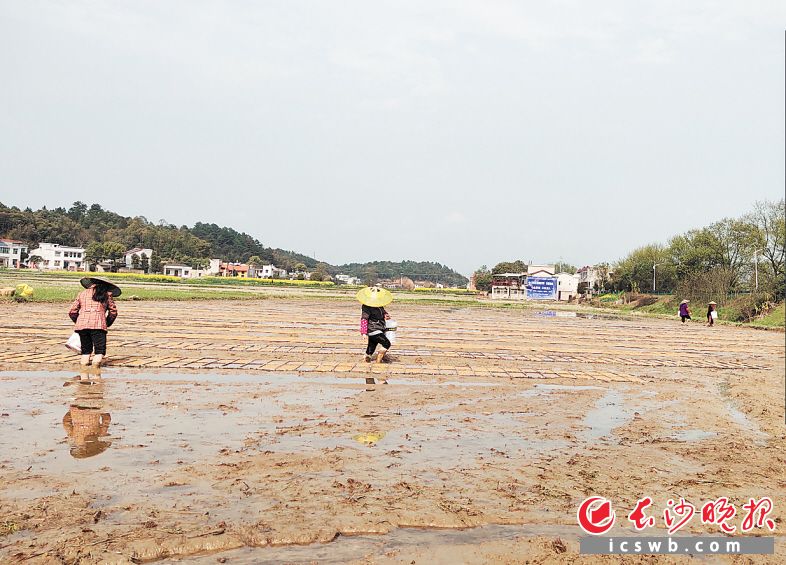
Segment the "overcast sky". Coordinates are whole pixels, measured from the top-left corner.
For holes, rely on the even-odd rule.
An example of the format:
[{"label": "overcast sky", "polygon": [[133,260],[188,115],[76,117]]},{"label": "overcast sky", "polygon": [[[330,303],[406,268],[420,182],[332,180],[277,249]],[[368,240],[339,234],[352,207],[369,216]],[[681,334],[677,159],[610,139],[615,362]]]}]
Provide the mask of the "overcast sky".
[{"label": "overcast sky", "polygon": [[67,206],[74,201],[97,202],[117,212],[182,225],[206,220],[250,233],[267,245],[300,251],[332,263],[386,259],[436,260],[467,274],[480,265],[518,258],[540,262],[562,259],[578,265],[618,259],[634,247],[749,210],[755,200],[781,198],[784,191],[784,35],[786,2],[724,1],[340,2],[61,1],[0,0],[0,202],[21,207]]}]

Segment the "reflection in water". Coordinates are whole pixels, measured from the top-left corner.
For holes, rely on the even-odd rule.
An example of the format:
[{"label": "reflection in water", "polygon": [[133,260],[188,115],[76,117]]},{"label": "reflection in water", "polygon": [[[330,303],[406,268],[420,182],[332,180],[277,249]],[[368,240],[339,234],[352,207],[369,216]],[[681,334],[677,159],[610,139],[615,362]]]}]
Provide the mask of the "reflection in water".
[{"label": "reflection in water", "polygon": [[[358,416],[365,421],[371,423],[372,419],[382,415],[379,410],[382,404],[382,400],[386,396],[384,388],[378,389],[374,386],[365,388],[365,393],[362,393],[356,397],[355,408]],[[381,439],[385,437],[385,432],[380,430],[378,426],[370,427],[360,433],[354,435],[353,438],[356,442],[369,447],[374,447]],[[381,381],[386,384],[387,381]],[[373,382],[373,378],[369,379]],[[367,377],[367,384],[369,380]]]},{"label": "reflection in water", "polygon": [[353,436],[354,440],[362,444],[369,446],[374,446],[378,442],[385,436],[385,432],[373,431],[372,432],[362,433]]},{"label": "reflection in water", "polygon": [[99,372],[94,380],[90,381],[90,376],[87,372],[83,372],[78,381],[74,379],[75,389],[75,395],[62,421],[69,440],[70,450],[72,457],[79,459],[91,457],[102,453],[111,445],[111,441],[102,438],[109,436],[108,428],[111,422],[110,414],[103,411],[104,403],[104,383]]}]

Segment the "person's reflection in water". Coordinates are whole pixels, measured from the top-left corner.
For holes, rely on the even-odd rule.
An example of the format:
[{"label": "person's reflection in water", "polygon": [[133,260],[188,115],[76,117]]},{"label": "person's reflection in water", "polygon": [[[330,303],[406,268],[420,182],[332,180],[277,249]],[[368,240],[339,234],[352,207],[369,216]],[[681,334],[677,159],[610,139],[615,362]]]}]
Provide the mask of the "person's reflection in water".
[{"label": "person's reflection in water", "polygon": [[360,418],[360,421],[364,423],[361,432],[352,436],[355,441],[368,447],[374,447],[381,440],[385,437],[385,433],[380,426],[381,422],[376,419],[384,415],[385,409],[384,409],[386,394],[386,389],[373,386],[366,386],[366,390],[355,396],[349,408],[349,413]]},{"label": "person's reflection in water", "polygon": [[80,459],[94,456],[103,452],[111,445],[111,441],[105,438],[110,435],[108,429],[111,422],[110,414],[103,411],[104,405],[104,383],[101,378],[100,373],[94,376],[95,380],[91,381],[86,372],[81,375],[75,390],[75,397],[63,419],[63,425],[68,437],[72,457]]}]

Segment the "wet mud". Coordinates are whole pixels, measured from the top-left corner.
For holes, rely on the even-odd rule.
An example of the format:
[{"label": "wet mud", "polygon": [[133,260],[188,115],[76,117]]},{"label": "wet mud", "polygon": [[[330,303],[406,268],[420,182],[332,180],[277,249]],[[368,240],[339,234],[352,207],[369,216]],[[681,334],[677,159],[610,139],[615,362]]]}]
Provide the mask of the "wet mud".
[{"label": "wet mud", "polygon": [[[185,560],[196,563],[429,562],[601,562],[610,560],[578,555],[577,505],[590,494],[612,499],[619,508],[632,508],[638,498],[650,494],[662,508],[667,497],[684,497],[698,502],[726,495],[739,505],[750,497],[771,496],[775,504],[776,556],[752,556],[755,563],[782,563],[786,544],[781,529],[786,499],[786,437],[783,423],[784,359],[767,333],[720,329],[717,334],[735,361],[761,367],[748,370],[611,365],[600,376],[617,369],[638,377],[629,381],[580,377],[591,370],[576,361],[563,372],[551,362],[535,367],[538,376],[503,378],[490,369],[485,376],[398,371],[396,361],[386,374],[389,384],[365,385],[365,374],[231,370],[148,369],[115,367],[80,375],[75,366],[11,366],[0,372],[0,561],[31,563],[131,563]],[[625,346],[644,355],[662,346],[666,328],[658,323],[626,329]],[[613,333],[616,320],[573,319],[537,321],[567,323]],[[683,342],[686,350],[709,355],[717,345],[698,333]],[[576,349],[608,356],[602,341],[576,337]],[[471,359],[480,370],[510,360]],[[699,522],[684,533],[709,533]],[[533,339],[520,350],[542,347]],[[630,558],[624,562],[651,562],[650,558]],[[744,562],[733,558],[716,558],[716,562]],[[456,352],[467,345],[457,337]]]}]

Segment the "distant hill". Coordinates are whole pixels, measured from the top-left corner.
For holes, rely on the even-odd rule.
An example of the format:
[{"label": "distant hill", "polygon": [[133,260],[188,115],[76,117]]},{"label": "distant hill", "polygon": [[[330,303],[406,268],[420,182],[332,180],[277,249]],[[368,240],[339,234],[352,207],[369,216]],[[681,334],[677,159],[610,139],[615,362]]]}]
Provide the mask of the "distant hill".
[{"label": "distant hill", "polygon": [[127,217],[105,209],[101,205],[76,202],[70,208],[38,209],[8,207],[0,202],[0,236],[25,241],[32,248],[42,241],[86,247],[92,243],[116,242],[128,249],[136,246],[153,249],[157,253],[159,261],[179,261],[196,267],[204,264],[210,257],[218,257],[226,261],[245,262],[256,255],[264,263],[272,263],[290,271],[301,264],[311,271],[319,265],[332,274],[344,273],[365,279],[369,274],[375,278],[394,278],[402,275],[419,280],[430,280],[447,284],[466,284],[467,279],[449,268],[437,263],[412,261],[359,263],[337,266],[328,265],[298,252],[266,247],[251,235],[212,223],[197,222],[193,227],[172,225],[164,220],[153,222],[142,216]]},{"label": "distant hill", "polygon": [[419,262],[404,260],[399,262],[379,261],[364,263],[350,263],[337,267],[339,272],[360,278],[365,281],[377,278],[388,279],[394,279],[402,277],[407,277],[415,281],[427,281],[435,283],[440,283],[447,286],[464,286],[469,282],[467,278],[448,267],[436,262]]}]

